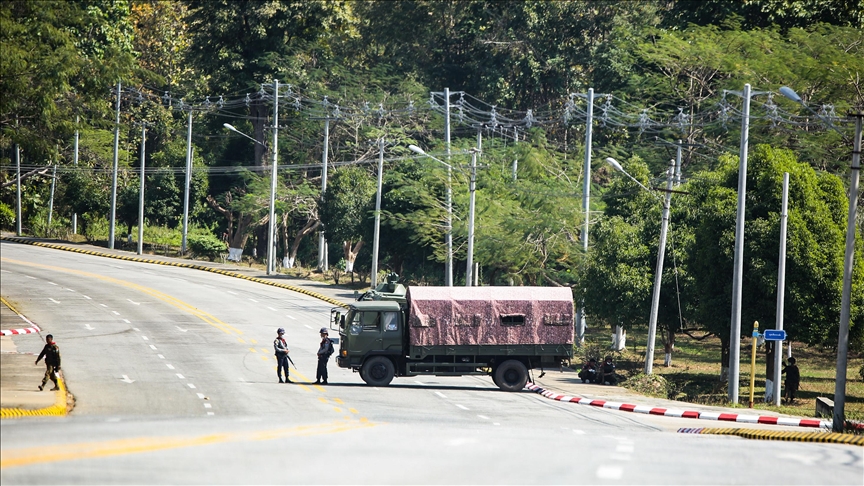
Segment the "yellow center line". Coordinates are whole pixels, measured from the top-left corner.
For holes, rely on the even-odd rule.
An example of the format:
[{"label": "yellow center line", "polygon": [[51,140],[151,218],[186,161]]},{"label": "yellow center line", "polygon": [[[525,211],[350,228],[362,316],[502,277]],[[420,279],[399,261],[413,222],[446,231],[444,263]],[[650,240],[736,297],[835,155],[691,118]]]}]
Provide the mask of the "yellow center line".
[{"label": "yellow center line", "polygon": [[17,449],[0,449],[0,469],[53,462],[114,456],[233,442],[263,441],[287,437],[303,437],[337,433],[355,429],[372,427],[376,424],[338,421],[329,424],[319,425],[308,425],[272,430],[204,435],[195,437],[143,437],[110,441],[42,446]]}]

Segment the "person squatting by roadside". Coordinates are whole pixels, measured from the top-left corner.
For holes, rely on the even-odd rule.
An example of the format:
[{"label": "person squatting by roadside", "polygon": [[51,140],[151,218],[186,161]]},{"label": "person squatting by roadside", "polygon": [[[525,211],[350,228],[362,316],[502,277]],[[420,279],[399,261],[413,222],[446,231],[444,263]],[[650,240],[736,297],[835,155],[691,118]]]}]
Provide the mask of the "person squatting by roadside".
[{"label": "person squatting by roadside", "polygon": [[578,375],[582,382],[583,383],[596,383],[597,379],[597,363],[595,358],[590,358],[589,361],[584,364],[581,370]]},{"label": "person squatting by roadside", "polygon": [[601,377],[597,383],[604,384],[608,383],[611,385],[617,385],[617,378],[615,374],[615,365],[611,356],[606,356],[604,362],[601,366]]},{"label": "person squatting by roadside", "polygon": [[[284,328],[280,327],[277,331],[277,336],[273,343],[277,365],[277,376],[279,379],[279,383],[293,383],[289,377],[289,349],[283,336],[285,332]],[[283,382],[282,373],[284,369],[284,380]]]},{"label": "person squatting by roadside", "polygon": [[791,403],[795,401],[796,395],[800,385],[800,371],[796,364],[796,359],[793,357],[788,357],[788,365],[783,367],[781,373],[786,374],[785,389],[785,393],[786,403]]},{"label": "person squatting by roadside", "polygon": [[328,380],[327,363],[334,350],[332,342],[329,338],[327,328],[320,328],[320,334],[322,338],[317,354],[318,358],[318,365],[316,373],[316,384],[328,384]]},{"label": "person squatting by roadside", "polygon": [[59,348],[53,340],[53,335],[49,334],[46,337],[46,342],[41,352],[34,363],[38,365],[39,361],[44,357],[46,366],[46,371],[41,384],[38,388],[41,392],[49,379],[55,384],[51,391],[59,390],[58,375],[61,368],[61,358]]}]

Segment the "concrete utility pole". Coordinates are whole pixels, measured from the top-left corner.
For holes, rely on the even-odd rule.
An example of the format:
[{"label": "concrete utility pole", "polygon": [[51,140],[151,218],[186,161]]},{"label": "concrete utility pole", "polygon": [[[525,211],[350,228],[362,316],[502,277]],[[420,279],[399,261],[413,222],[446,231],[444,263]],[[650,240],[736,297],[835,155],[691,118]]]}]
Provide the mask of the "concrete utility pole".
[{"label": "concrete utility pole", "polygon": [[646,352],[646,360],[644,368],[644,373],[649,376],[653,371],[653,364],[659,306],[660,289],[662,282],[662,274],[664,266],[665,251],[668,229],[673,182],[675,175],[675,161],[673,161],[667,171],[667,181],[663,205],[660,238],[655,273],[655,278],[652,296],[652,305],[649,320],[649,331]]},{"label": "concrete utility pole", "polygon": [[140,166],[139,204],[138,223],[138,231],[137,252],[138,256],[143,254],[143,243],[144,221],[144,202],[145,180],[145,153],[146,131],[146,124],[142,123]]},{"label": "concrete utility pole", "polygon": [[[79,130],[78,126],[80,121],[80,117],[76,115],[76,128],[74,136],[74,164],[77,168],[79,156]],[[72,233],[77,235],[77,213],[72,213]]]},{"label": "concrete utility pole", "polygon": [[186,166],[186,170],[184,188],[184,204],[183,209],[181,253],[185,255],[187,251],[188,225],[189,206],[191,179],[192,163],[192,111],[190,110],[187,115],[187,143]]},{"label": "concrete utility pole", "polygon": [[728,401],[732,403],[738,403],[741,327],[741,310],[745,209],[746,203],[746,189],[747,163],[749,136],[749,120],[751,89],[750,84],[745,84],[743,94],[743,110],[739,162],[739,175],[735,241],[731,326],[729,343],[730,349],[728,375]]},{"label": "concrete utility pole", "polygon": [[274,91],[274,109],[273,132],[272,162],[270,199],[268,236],[267,243],[267,269],[266,274],[271,275],[275,269],[275,231],[276,227],[275,218],[275,203],[277,183],[278,167],[277,163],[278,159],[278,131],[279,127],[278,110],[279,86],[279,81],[274,79],[273,85]]},{"label": "concrete utility pole", "polygon": [[[581,238],[583,247],[583,251],[587,256],[588,248],[589,212],[590,203],[591,163],[592,137],[594,91],[594,90],[590,87],[587,94],[585,150],[584,157],[584,164],[583,203],[584,223]],[[576,322],[577,337],[580,344],[584,342],[586,327],[584,301],[582,301],[577,309]]]},{"label": "concrete utility pole", "polygon": [[[469,227],[466,269],[466,286],[471,287],[473,282],[472,275],[474,269],[473,258],[474,236],[475,210],[475,200],[476,178],[477,159],[479,152],[479,148],[471,151],[472,158],[471,160],[470,185],[469,189],[470,193],[469,206]],[[478,131],[478,147],[479,145],[479,133]]]},{"label": "concrete utility pole", "polygon": [[47,221],[49,232],[52,223],[53,217],[54,193],[55,195],[56,179],[57,165],[55,162],[52,172],[52,176],[50,189],[49,208],[48,219],[48,223]]},{"label": "concrete utility pole", "polygon": [[16,235],[20,237],[22,234],[22,215],[21,192],[21,178],[20,155],[20,147],[17,143],[15,146],[16,172],[16,195],[17,199],[16,212]]},{"label": "concrete utility pole", "polygon": [[115,113],[115,123],[114,146],[112,178],[111,201],[109,229],[109,242],[108,240],[109,249],[114,249],[115,235],[116,211],[117,187],[119,152],[120,106],[121,100],[121,82],[117,82],[117,93]]},{"label": "concrete utility pole", "polygon": [[372,266],[370,280],[370,287],[374,290],[377,286],[378,261],[379,245],[380,218],[381,204],[381,196],[383,177],[383,166],[385,141],[382,136],[378,141],[379,149],[379,155],[377,179],[376,204],[375,209]]},{"label": "concrete utility pole", "polygon": [[[783,186],[781,210],[781,226],[779,247],[777,296],[775,329],[779,330],[783,330],[784,321],[785,277],[787,225],[788,219],[788,203],[789,173],[785,171],[783,179]],[[781,390],[780,383],[782,348],[783,341],[774,341],[774,372],[771,378],[773,381],[774,402],[775,406],[780,406],[781,397],[780,390]]]},{"label": "concrete utility pole", "polygon": [[451,182],[452,176],[452,169],[449,164],[451,164],[451,138],[450,115],[450,93],[449,88],[444,88],[445,108],[446,115],[445,118],[445,145],[447,154],[448,174],[447,199],[448,223],[446,238],[447,254],[445,264],[445,286],[452,286],[453,282],[453,260],[452,237],[452,186]]},{"label": "concrete utility pole", "polygon": [[[322,162],[321,187],[322,201],[326,194],[327,180],[329,137],[329,126],[330,118],[325,116],[324,121],[324,141],[322,155]],[[324,273],[327,269],[327,259],[325,245],[325,229],[321,229],[319,232],[319,246],[318,269]]]}]

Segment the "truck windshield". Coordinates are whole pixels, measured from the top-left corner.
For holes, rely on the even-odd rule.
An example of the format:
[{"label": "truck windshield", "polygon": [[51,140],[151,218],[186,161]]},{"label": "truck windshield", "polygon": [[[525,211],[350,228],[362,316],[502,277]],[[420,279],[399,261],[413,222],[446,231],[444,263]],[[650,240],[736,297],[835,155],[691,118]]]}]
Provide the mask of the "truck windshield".
[{"label": "truck windshield", "polygon": [[349,333],[353,335],[358,335],[362,332],[380,332],[381,327],[381,316],[380,312],[369,311],[365,312],[355,312],[348,317],[351,317],[351,321],[349,329]]}]

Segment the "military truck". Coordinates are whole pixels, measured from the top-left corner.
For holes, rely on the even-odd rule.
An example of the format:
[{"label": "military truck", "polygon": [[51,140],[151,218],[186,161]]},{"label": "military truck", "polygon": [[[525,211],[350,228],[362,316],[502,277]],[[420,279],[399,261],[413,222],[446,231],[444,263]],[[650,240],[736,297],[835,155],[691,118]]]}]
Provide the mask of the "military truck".
[{"label": "military truck", "polygon": [[404,377],[422,375],[446,376],[489,375],[499,388],[506,391],[519,391],[527,384],[530,369],[556,368],[572,358],[574,333],[572,291],[565,287],[440,287],[409,286],[403,297],[394,284],[388,291],[364,294],[365,300],[353,302],[346,308],[336,308],[331,311],[331,329],[338,330],[340,337],[337,365],[358,372],[366,383],[373,386],[386,386],[397,376]]}]

